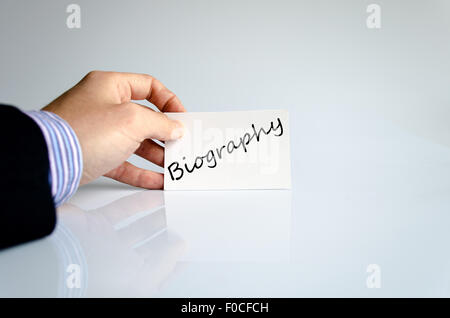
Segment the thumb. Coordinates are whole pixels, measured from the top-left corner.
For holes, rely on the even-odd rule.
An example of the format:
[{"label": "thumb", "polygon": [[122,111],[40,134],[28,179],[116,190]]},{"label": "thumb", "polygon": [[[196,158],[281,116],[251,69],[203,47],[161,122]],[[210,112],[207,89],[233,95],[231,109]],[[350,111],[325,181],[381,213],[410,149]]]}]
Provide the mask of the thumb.
[{"label": "thumb", "polygon": [[164,113],[155,111],[148,107],[134,103],[129,104],[133,104],[137,123],[142,137],[145,139],[151,138],[156,139],[163,141],[174,140],[178,139],[182,137],[184,133],[184,128],[183,124],[179,121],[170,119]]}]

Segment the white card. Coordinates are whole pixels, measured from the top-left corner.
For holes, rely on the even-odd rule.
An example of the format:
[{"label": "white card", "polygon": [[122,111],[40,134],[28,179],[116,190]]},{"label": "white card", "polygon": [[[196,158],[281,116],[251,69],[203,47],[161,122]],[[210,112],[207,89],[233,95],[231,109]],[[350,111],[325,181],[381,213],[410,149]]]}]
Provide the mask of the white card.
[{"label": "white card", "polygon": [[184,136],[179,140],[165,142],[165,167],[164,190],[220,190],[243,189],[289,189],[291,185],[289,125],[288,120],[288,112],[284,110],[264,110],[256,111],[165,113],[171,118],[181,121],[184,125]]}]

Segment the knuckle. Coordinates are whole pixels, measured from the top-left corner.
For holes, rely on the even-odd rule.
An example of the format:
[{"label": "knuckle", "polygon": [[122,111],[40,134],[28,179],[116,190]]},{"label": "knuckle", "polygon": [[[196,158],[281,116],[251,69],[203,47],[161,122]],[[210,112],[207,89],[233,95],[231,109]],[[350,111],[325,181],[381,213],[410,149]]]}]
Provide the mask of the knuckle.
[{"label": "knuckle", "polygon": [[155,77],[151,76],[153,75],[147,74],[141,74],[148,80],[155,80]]},{"label": "knuckle", "polygon": [[95,80],[95,81],[99,80],[106,81],[111,81],[118,77],[117,76],[118,73],[114,72],[102,71],[98,70],[95,70],[88,72],[86,76],[84,77],[88,80]]},{"label": "knuckle", "polygon": [[137,81],[146,83],[146,86],[149,82],[151,87],[152,85],[156,79],[151,75],[147,74],[139,74],[139,77],[136,77],[136,79]]},{"label": "knuckle", "polygon": [[99,76],[103,73],[104,73],[104,72],[97,70],[93,70],[89,72],[88,72],[85,77],[87,79],[97,78]]}]

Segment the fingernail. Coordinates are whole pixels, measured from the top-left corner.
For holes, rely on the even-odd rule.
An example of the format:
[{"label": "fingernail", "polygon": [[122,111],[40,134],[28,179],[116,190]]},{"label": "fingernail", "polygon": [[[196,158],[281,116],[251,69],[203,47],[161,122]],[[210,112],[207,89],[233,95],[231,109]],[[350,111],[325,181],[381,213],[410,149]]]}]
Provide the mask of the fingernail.
[{"label": "fingernail", "polygon": [[176,120],[174,121],[176,126],[173,130],[171,134],[171,139],[173,140],[181,138],[184,134],[184,126],[180,121],[176,121]]}]

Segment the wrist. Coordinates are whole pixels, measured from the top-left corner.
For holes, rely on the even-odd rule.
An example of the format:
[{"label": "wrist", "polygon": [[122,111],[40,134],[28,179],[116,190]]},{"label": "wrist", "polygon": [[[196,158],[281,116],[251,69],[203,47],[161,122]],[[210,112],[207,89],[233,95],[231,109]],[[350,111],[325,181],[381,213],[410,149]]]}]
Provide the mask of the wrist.
[{"label": "wrist", "polygon": [[75,192],[79,185],[83,168],[82,155],[81,146],[75,133],[68,123],[63,119],[54,113],[47,111],[31,111],[26,113],[38,124],[42,131],[47,144],[50,167],[50,184],[55,205],[59,206],[69,199]]}]

